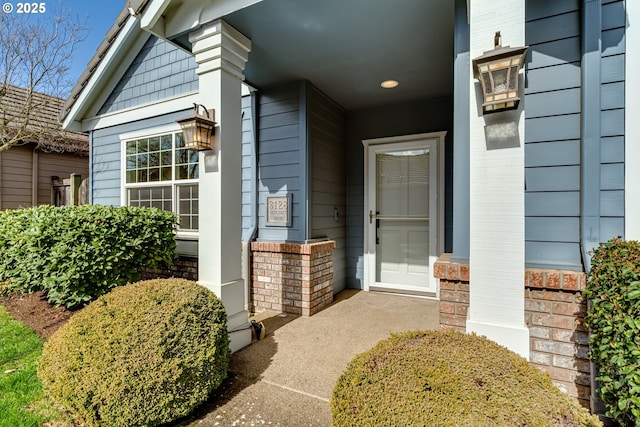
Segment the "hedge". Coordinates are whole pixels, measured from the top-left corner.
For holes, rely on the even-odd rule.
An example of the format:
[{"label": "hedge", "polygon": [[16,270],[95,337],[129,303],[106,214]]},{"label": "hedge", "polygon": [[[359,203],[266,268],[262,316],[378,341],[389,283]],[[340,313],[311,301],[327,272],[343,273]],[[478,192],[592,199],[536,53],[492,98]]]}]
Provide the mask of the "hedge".
[{"label": "hedge", "polygon": [[584,294],[589,298],[591,303],[587,313],[587,327],[590,334],[590,357],[597,365],[599,372],[598,380],[599,384],[598,391],[608,410],[607,414],[624,426],[640,425],[640,241],[625,241],[617,238],[599,246],[594,252]]},{"label": "hedge", "polygon": [[22,292],[45,291],[49,302],[71,308],[82,305],[106,293],[114,287],[139,280],[143,269],[153,269],[172,263],[176,257],[176,246],[174,234],[177,219],[173,213],[153,208],[121,207],[110,207],[95,205],[56,207],[46,206],[0,213],[0,282],[9,281],[8,288]]},{"label": "hedge", "polygon": [[395,334],[379,343],[372,349],[356,357],[349,365],[334,387],[331,403],[333,427],[370,426],[441,426],[509,426],[601,426],[599,420],[555,387],[549,376],[531,365],[522,357],[486,338],[450,330],[440,331],[417,331]]},{"label": "hedge", "polygon": [[77,314],[45,343],[38,370],[46,394],[75,414],[86,426],[119,427],[152,426],[169,422],[186,415],[206,400],[212,390],[218,387],[226,376],[230,355],[225,309],[214,293],[197,283],[181,279],[156,279],[120,287],[94,301]]}]

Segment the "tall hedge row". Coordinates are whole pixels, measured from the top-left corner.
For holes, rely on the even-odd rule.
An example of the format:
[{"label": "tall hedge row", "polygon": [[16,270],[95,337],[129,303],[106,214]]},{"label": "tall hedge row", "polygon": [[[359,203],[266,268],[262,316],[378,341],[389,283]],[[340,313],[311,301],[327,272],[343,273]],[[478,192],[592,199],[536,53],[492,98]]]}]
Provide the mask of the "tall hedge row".
[{"label": "tall hedge row", "polygon": [[587,326],[590,333],[590,356],[599,368],[599,385],[598,390],[603,402],[608,406],[608,413],[623,426],[640,426],[640,241],[624,241],[617,238],[601,245],[594,251],[585,294],[591,302],[587,315]]},{"label": "tall hedge row", "polygon": [[60,207],[43,206],[21,210],[0,212],[0,281],[8,281],[9,288],[25,292],[41,290],[46,292],[49,302],[70,307],[80,306],[106,293],[114,287],[139,280],[142,270],[172,263],[176,256],[174,232],[177,220],[173,213],[153,208],[113,207],[94,205]]}]

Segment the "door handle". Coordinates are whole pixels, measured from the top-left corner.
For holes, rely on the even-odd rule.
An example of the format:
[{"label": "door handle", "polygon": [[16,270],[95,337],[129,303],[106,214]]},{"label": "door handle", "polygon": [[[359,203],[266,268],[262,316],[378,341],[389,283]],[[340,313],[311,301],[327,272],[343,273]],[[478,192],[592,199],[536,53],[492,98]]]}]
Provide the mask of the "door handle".
[{"label": "door handle", "polygon": [[379,241],[378,230],[380,226],[380,221],[377,217],[380,213],[378,210],[374,215],[372,210],[370,210],[369,214],[370,224],[374,223],[373,222],[373,219],[376,218],[376,223],[375,236],[376,244],[379,244]]}]

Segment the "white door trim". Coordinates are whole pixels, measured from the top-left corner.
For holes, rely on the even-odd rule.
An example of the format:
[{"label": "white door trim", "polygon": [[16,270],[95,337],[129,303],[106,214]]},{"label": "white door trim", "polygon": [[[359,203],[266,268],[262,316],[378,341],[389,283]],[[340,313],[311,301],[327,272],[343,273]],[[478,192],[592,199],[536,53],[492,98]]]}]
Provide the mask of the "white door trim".
[{"label": "white door trim", "polygon": [[[364,202],[363,217],[364,239],[364,290],[368,292],[375,279],[375,242],[371,238],[368,225],[368,213],[371,197],[370,193],[371,189],[369,175],[369,148],[373,146],[406,142],[406,143],[436,140],[437,154],[437,182],[436,206],[437,218],[435,222],[437,226],[436,249],[436,255],[441,254],[444,250],[444,147],[446,131],[425,133],[392,137],[363,140],[364,152]],[[435,292],[434,296],[438,296],[438,281],[432,276]],[[433,275],[433,266],[430,262],[430,271]]]}]

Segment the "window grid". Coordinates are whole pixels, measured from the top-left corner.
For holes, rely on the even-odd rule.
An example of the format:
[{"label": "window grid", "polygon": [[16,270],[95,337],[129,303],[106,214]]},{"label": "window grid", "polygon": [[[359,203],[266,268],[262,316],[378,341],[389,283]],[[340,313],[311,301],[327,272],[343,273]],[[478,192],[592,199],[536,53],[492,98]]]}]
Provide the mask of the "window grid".
[{"label": "window grid", "polygon": [[125,141],[125,185],[128,206],[154,207],[175,212],[178,216],[179,226],[179,231],[198,231],[198,151],[185,150],[182,133],[171,133]]},{"label": "window grid", "polygon": [[190,184],[188,185],[178,185],[178,214],[180,223],[179,225],[180,229],[187,230],[197,230],[199,218],[198,211],[198,184]]}]

